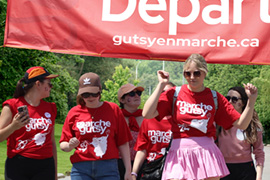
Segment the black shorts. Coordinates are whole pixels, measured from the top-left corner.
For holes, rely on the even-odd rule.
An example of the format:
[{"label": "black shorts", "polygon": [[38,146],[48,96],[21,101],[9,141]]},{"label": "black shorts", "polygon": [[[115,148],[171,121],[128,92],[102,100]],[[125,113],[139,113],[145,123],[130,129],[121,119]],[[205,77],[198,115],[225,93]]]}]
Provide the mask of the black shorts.
[{"label": "black shorts", "polygon": [[256,180],[256,172],[253,161],[245,163],[228,163],[226,164],[230,172],[231,173],[227,176],[223,178],[220,179],[223,180]]},{"label": "black shorts", "polygon": [[33,159],[21,156],[22,155],[17,155],[12,158],[8,158],[6,159],[5,168],[5,180],[55,180],[55,167],[54,158],[42,159],[41,160],[37,159]]}]

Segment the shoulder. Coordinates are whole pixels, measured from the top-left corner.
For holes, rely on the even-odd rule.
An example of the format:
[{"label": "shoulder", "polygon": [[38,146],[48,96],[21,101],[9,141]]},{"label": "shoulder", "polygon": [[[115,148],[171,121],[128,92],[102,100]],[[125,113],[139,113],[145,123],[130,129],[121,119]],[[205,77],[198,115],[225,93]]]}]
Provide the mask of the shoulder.
[{"label": "shoulder", "polygon": [[102,107],[103,108],[108,108],[109,107],[116,110],[120,110],[120,108],[116,103],[112,102],[104,101]]}]

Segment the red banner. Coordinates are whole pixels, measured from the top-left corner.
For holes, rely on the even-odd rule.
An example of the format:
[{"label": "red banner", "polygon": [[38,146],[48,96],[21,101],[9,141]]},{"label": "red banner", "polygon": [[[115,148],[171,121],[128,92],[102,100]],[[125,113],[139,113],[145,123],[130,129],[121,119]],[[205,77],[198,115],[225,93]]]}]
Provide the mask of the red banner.
[{"label": "red banner", "polygon": [[4,46],[9,47],[35,49],[60,53],[122,58],[179,61],[183,61],[192,53],[201,53],[209,63],[234,64],[270,64],[270,46],[269,35],[270,29],[269,0],[8,0],[8,4]]}]

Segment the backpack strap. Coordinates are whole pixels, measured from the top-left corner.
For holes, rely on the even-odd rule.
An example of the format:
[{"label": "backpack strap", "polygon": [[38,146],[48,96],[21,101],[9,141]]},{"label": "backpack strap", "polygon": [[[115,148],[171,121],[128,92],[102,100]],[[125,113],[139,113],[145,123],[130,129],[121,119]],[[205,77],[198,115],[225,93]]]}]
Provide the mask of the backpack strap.
[{"label": "backpack strap", "polygon": [[217,96],[217,92],[213,90],[211,90],[212,93],[215,106],[215,113],[217,111],[218,107],[218,101]]},{"label": "backpack strap", "polygon": [[174,98],[173,96],[172,110],[172,115],[174,112],[174,108],[175,102],[181,89],[181,86],[177,86],[175,89]]}]

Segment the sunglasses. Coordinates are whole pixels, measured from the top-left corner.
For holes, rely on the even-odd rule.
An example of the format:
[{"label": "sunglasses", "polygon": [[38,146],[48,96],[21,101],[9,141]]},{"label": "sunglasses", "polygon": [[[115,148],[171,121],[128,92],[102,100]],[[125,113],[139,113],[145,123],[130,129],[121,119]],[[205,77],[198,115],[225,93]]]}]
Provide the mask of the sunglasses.
[{"label": "sunglasses", "polygon": [[49,81],[48,85],[51,89],[53,86]]},{"label": "sunglasses", "polygon": [[191,71],[184,71],[184,76],[190,78],[193,73],[194,78],[195,77],[200,77],[201,76],[201,72],[199,71],[189,72]]},{"label": "sunglasses", "polygon": [[87,98],[91,96],[94,97],[98,97],[100,94],[100,92],[96,93],[84,93],[80,95],[84,98]]},{"label": "sunglasses", "polygon": [[128,93],[125,95],[130,95],[128,96],[133,97],[137,94],[139,96],[141,96],[142,92],[143,91],[138,91],[134,92],[136,91],[132,91]]},{"label": "sunglasses", "polygon": [[235,103],[240,99],[242,99],[234,96],[230,97],[232,96],[225,96],[225,97],[228,101],[232,100],[233,103]]}]

